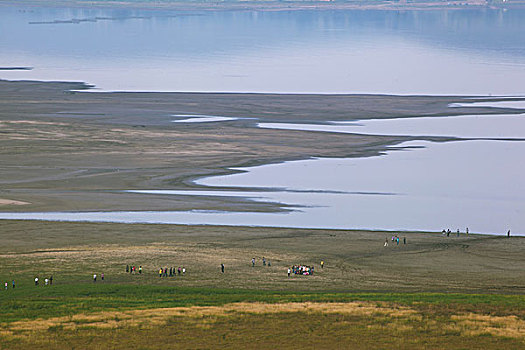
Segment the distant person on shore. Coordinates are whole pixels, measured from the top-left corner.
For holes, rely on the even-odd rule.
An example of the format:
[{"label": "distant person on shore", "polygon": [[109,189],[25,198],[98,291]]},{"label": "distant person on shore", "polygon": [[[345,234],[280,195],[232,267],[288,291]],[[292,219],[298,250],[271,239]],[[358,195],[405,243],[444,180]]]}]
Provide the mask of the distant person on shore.
[{"label": "distant person on shore", "polygon": [[507,237],[510,238],[511,233],[510,228],[507,233]]},{"label": "distant person on shore", "polygon": [[466,234],[468,237],[469,233],[469,229],[470,228],[466,227]]},{"label": "distant person on shore", "polygon": [[403,237],[403,244],[406,244],[406,237]]},{"label": "distant person on shore", "polygon": [[460,235],[460,231],[461,230],[457,229],[457,237],[461,236]]},{"label": "distant person on shore", "polygon": [[388,238],[385,238],[384,248],[385,247],[389,246],[388,245]]},{"label": "distant person on shore", "polygon": [[224,273],[225,271],[225,266],[222,262],[221,264],[221,272]]},{"label": "distant person on shore", "polygon": [[449,228],[447,231],[447,237],[449,237],[451,232],[451,231]]},{"label": "distant person on shore", "polygon": [[97,279],[97,275],[95,273],[93,276],[93,282],[95,283]]}]

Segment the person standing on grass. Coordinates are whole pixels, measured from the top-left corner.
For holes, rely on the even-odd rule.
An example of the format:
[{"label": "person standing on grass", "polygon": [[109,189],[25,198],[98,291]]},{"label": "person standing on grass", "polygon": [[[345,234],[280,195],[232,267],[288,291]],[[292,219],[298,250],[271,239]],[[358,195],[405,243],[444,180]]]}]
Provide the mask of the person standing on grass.
[{"label": "person standing on grass", "polygon": [[38,286],[38,281],[39,281],[38,277],[35,277],[34,282],[35,282],[35,286]]},{"label": "person standing on grass", "polygon": [[457,229],[457,237],[461,236],[460,235],[460,231],[461,230]]},{"label": "person standing on grass", "polygon": [[266,258],[264,257],[262,258],[263,264],[263,266],[266,266]]},{"label": "person standing on grass", "polygon": [[182,274],[185,275],[186,270],[184,266],[182,268]]},{"label": "person standing on grass", "polygon": [[5,289],[7,292],[8,288],[8,282],[5,282]]},{"label": "person standing on grass", "polygon": [[510,238],[511,230],[510,232],[510,228],[507,233],[507,237]]},{"label": "person standing on grass", "polygon": [[163,270],[161,267],[159,270],[159,277],[162,278]]},{"label": "person standing on grass", "polygon": [[93,276],[93,282],[96,283],[97,276],[95,273]]},{"label": "person standing on grass", "polygon": [[15,289],[15,280],[12,280],[12,288]]},{"label": "person standing on grass", "polygon": [[466,234],[468,237],[469,233],[469,229],[470,228],[466,227]]},{"label": "person standing on grass", "polygon": [[221,272],[224,273],[225,269],[225,267],[223,263],[221,263]]},{"label": "person standing on grass", "polygon": [[46,277],[44,281],[45,281],[45,286],[47,286],[49,281],[48,277],[47,279]]},{"label": "person standing on grass", "polygon": [[138,269],[140,275],[141,273],[142,275],[142,266],[139,266],[139,271]]},{"label": "person standing on grass", "polygon": [[51,275],[49,279],[50,283],[51,286],[53,283],[53,276]]},{"label": "person standing on grass", "polygon": [[104,273],[102,273],[101,276],[101,280],[104,281]]}]

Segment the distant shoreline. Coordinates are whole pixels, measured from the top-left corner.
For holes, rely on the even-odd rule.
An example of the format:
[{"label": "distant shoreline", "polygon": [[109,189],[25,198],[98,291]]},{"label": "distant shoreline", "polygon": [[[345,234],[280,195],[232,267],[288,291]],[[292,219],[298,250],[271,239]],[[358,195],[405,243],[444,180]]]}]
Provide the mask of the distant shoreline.
[{"label": "distant shoreline", "polygon": [[486,0],[472,0],[440,2],[436,1],[417,1],[408,3],[384,1],[377,2],[367,1],[351,1],[345,2],[323,1],[237,1],[220,2],[194,1],[189,2],[179,1],[112,1],[94,0],[90,1],[76,0],[69,1],[63,0],[48,1],[44,0],[32,0],[26,1],[22,4],[12,0],[0,0],[0,6],[58,7],[95,8],[117,8],[163,10],[194,11],[285,11],[308,10],[377,10],[400,11],[447,10],[456,10],[481,8],[494,9],[525,8],[525,1],[521,0],[509,2],[490,2]]}]

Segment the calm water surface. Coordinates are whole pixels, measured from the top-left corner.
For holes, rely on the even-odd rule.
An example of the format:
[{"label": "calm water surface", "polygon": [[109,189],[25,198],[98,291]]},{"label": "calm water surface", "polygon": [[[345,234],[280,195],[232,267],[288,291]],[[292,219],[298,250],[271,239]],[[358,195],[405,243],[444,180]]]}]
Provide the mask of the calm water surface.
[{"label": "calm water surface", "polygon": [[0,66],[33,66],[33,71],[0,71],[0,79],[72,80],[85,81],[105,90],[281,92],[308,92],[452,94],[525,94],[525,10],[399,11],[298,11],[265,12],[245,11],[189,12],[110,9],[85,9],[21,7],[2,7],[0,13]]}]

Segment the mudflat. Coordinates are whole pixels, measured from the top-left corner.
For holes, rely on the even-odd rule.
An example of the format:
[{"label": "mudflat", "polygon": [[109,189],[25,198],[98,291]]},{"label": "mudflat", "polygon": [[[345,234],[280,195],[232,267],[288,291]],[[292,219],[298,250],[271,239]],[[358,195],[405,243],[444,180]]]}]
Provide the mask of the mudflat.
[{"label": "mudflat", "polygon": [[[242,167],[317,157],[364,157],[379,154],[411,137],[399,137],[262,129],[256,127],[256,122],[324,123],[334,121],[374,118],[399,118],[469,114],[518,113],[516,109],[474,108],[448,108],[449,103],[466,101],[464,97],[358,95],[308,95],[188,93],[116,93],[87,92],[88,85],[81,83],[39,82],[25,81],[14,82],[0,81],[0,162],[0,194],[2,211],[147,210],[230,210],[271,211],[280,210],[278,205],[251,202],[237,198],[179,197],[125,193],[121,190],[146,189],[196,189],[191,180],[201,177],[232,173],[231,167]],[[173,123],[174,115],[211,115],[241,118],[233,121],[214,123]],[[4,205],[17,202],[29,203],[25,205]],[[431,139],[445,141],[446,137]]]}]

